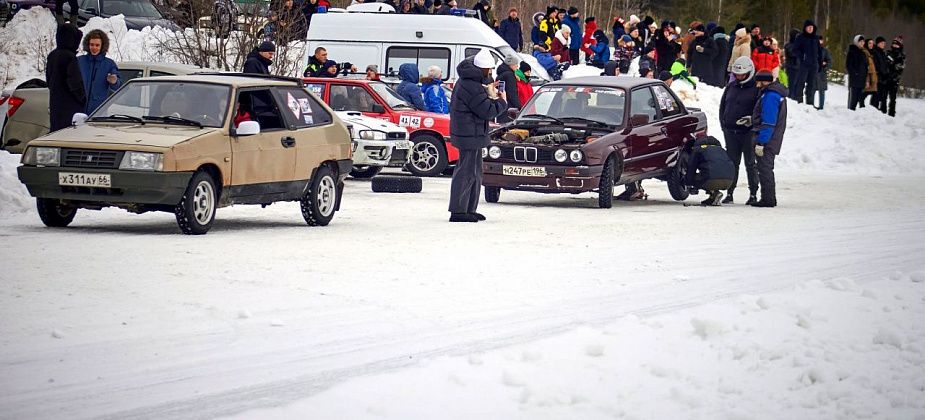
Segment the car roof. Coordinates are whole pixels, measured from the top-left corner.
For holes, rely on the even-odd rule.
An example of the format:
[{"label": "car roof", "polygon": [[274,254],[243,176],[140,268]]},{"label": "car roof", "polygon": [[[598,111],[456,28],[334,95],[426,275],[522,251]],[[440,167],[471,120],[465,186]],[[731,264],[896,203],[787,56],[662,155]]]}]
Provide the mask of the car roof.
[{"label": "car roof", "polygon": [[178,74],[187,74],[197,72],[207,71],[210,69],[187,64],[173,63],[150,62],[140,61],[122,61],[117,63],[120,68],[133,69],[143,69],[147,67],[151,70],[177,73]]},{"label": "car roof", "polygon": [[312,40],[335,41],[396,42],[404,42],[416,44],[445,43],[459,43],[491,46],[497,48],[509,45],[497,33],[479,19],[446,15],[425,15],[382,13],[326,13],[314,15],[309,29],[308,38]]},{"label": "car roof", "polygon": [[577,85],[584,86],[596,86],[618,88],[629,90],[642,86],[660,84],[665,84],[657,80],[637,77],[591,76],[584,76],[575,78],[563,79],[546,84],[544,87],[551,86],[573,86]]},{"label": "car roof", "polygon": [[291,86],[295,85],[302,86],[296,79],[249,76],[241,74],[229,74],[210,73],[206,74],[197,74],[170,76],[165,76],[133,79],[135,80],[165,82],[182,82],[205,83],[221,84],[238,87],[280,86]]}]

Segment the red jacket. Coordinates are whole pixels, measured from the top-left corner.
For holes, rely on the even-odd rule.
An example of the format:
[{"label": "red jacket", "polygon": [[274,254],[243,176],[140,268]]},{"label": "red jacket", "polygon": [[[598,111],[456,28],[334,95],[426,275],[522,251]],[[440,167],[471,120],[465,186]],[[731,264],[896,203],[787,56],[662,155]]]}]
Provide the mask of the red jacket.
[{"label": "red jacket", "polygon": [[762,48],[757,48],[753,50],[751,57],[756,72],[763,70],[771,71],[780,66],[780,55],[772,50],[770,52],[766,51],[762,51]]},{"label": "red jacket", "polygon": [[523,81],[518,78],[517,81],[517,88],[518,98],[520,99],[520,103],[525,107],[527,103],[534,93],[533,88],[528,82]]},{"label": "red jacket", "polygon": [[591,57],[595,53],[589,48],[585,45],[596,45],[597,41],[594,37],[594,33],[598,28],[596,22],[592,21],[585,25],[584,33],[581,46],[581,50],[586,54],[586,57]]}]

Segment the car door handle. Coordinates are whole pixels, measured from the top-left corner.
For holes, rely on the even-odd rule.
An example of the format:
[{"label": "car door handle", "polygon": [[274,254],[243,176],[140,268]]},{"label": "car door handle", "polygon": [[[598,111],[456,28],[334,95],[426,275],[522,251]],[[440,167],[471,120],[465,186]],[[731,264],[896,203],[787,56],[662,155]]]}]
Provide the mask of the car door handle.
[{"label": "car door handle", "polygon": [[281,143],[283,147],[287,148],[294,147],[296,143],[295,138],[288,136],[281,138]]}]

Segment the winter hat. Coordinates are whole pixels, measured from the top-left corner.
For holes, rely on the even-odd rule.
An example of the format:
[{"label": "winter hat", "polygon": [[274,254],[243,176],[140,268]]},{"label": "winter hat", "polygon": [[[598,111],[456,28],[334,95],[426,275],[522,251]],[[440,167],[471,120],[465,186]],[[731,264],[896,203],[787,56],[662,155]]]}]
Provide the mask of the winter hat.
[{"label": "winter hat", "polygon": [[718,25],[714,22],[708,22],[706,26],[706,31],[708,34],[713,32],[713,31],[717,26]]},{"label": "winter hat", "polygon": [[722,26],[716,26],[713,30],[712,34],[716,35],[720,34],[725,35],[726,32],[724,27]]},{"label": "winter hat", "polygon": [[702,23],[700,24],[699,24],[692,29],[695,31],[697,31],[707,33],[706,28]]},{"label": "winter hat", "polygon": [[553,13],[557,13],[558,11],[558,7],[554,5],[551,5],[547,7],[546,12],[546,16],[548,16]]},{"label": "winter hat", "polygon": [[904,40],[902,36],[898,36],[894,38],[892,42],[895,44],[898,44],[900,47],[901,49],[904,45],[903,42]]},{"label": "winter hat", "polygon": [[532,67],[525,61],[521,61],[519,67],[520,71],[523,72],[531,71],[532,69]]},{"label": "winter hat", "polygon": [[567,14],[567,10],[563,8],[559,8],[558,10],[559,16],[565,15]]},{"label": "winter hat", "polygon": [[664,70],[659,73],[658,78],[658,79],[662,81],[666,81],[672,79],[672,76],[670,72],[666,70]]},{"label": "winter hat", "polygon": [[866,39],[864,35],[860,34],[857,34],[853,39],[853,44],[857,44],[857,43],[865,40]]},{"label": "winter hat", "polygon": [[595,22],[595,17],[591,16],[585,19],[585,23]]},{"label": "winter hat", "polygon": [[653,25],[655,23],[654,18],[653,18],[650,16],[646,16],[643,21],[645,27],[649,27]]},{"label": "winter hat", "polygon": [[[750,32],[754,30],[756,28],[760,28],[760,25],[756,24],[753,24],[748,26],[748,31]],[[743,26],[744,28],[744,25]]]},{"label": "winter hat", "polygon": [[738,38],[743,38],[749,35],[748,34],[748,33],[744,27],[737,30],[736,29],[735,36]]},{"label": "winter hat", "polygon": [[274,52],[276,51],[276,47],[273,42],[267,41],[262,41],[258,48],[258,52]]},{"label": "winter hat", "polygon": [[568,15],[572,15],[580,13],[579,12],[579,11],[576,7],[572,6],[568,8],[567,13]]},{"label": "winter hat", "polygon": [[376,73],[378,73],[378,66],[374,64],[373,64],[366,66],[366,72],[372,71]]},{"label": "winter hat", "polygon": [[506,56],[503,61],[504,64],[511,66],[518,66],[521,61],[516,55],[509,55],[511,56]]},{"label": "winter hat", "polygon": [[491,69],[495,67],[495,62],[492,56],[488,50],[483,48],[475,55],[474,60],[474,65],[479,68],[484,69]]},{"label": "winter hat", "polygon": [[326,61],[325,61],[322,67],[322,69],[326,71],[328,69],[331,67],[336,67],[337,65],[336,61],[332,60],[328,60]]},{"label": "winter hat", "polygon": [[603,43],[606,39],[606,35],[604,31],[599,29],[592,34],[595,40],[600,43]]},{"label": "winter hat", "polygon": [[624,43],[633,42],[633,38],[629,35],[624,34],[620,39],[620,40],[624,42]]},{"label": "winter hat", "polygon": [[673,27],[673,26],[669,20],[664,20],[661,22],[660,29],[664,30],[664,29]]},{"label": "winter hat", "polygon": [[635,15],[631,15],[629,21],[631,25],[635,25],[639,23],[640,21],[640,19]]},{"label": "winter hat", "polygon": [[770,71],[766,70],[761,70],[756,74],[754,78],[756,82],[773,82],[774,80],[773,74]]},{"label": "winter hat", "polygon": [[882,36],[877,36],[875,40],[875,43],[878,44],[881,42],[886,42],[886,39]]}]

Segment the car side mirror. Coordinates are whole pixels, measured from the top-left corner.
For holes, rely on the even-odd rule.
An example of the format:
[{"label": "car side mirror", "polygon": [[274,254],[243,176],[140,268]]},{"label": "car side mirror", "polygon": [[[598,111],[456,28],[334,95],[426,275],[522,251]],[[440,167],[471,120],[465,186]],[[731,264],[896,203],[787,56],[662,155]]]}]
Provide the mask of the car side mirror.
[{"label": "car side mirror", "polygon": [[254,121],[242,121],[239,125],[235,130],[235,135],[240,137],[241,136],[250,136],[255,135],[260,133],[260,126],[258,122]]},{"label": "car side mirror", "polygon": [[373,113],[382,114],[386,112],[384,106],[380,104],[376,103],[377,104],[372,104],[371,108],[371,112]]},{"label": "car side mirror", "polygon": [[649,119],[648,115],[642,114],[638,114],[630,116],[628,127],[633,128],[645,125],[649,123]]},{"label": "car side mirror", "polygon": [[88,117],[88,115],[84,113],[75,113],[72,117],[72,125],[75,126],[79,126],[85,124],[86,121]]}]

